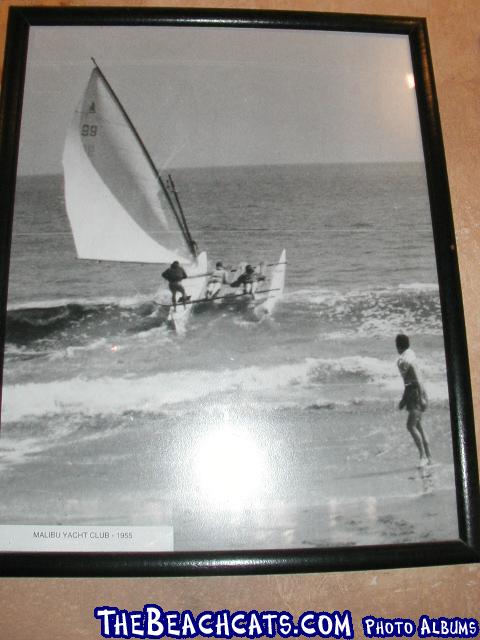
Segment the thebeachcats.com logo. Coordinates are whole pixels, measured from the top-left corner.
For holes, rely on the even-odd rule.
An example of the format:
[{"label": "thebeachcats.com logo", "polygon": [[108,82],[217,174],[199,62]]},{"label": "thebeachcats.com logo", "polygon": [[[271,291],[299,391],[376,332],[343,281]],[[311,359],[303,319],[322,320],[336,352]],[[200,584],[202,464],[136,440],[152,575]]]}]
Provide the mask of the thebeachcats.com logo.
[{"label": "thebeachcats.com logo", "polygon": [[[167,638],[183,639],[200,637],[229,639],[235,637],[250,639],[257,638],[292,637],[350,639],[355,638],[354,622],[350,611],[306,611],[296,617],[286,611],[233,611],[225,610],[200,612],[196,614],[189,610],[179,611],[166,611],[156,604],[145,604],[142,610],[122,610],[112,606],[95,607],[94,617],[99,620],[101,637],[107,638],[142,638],[146,639]],[[430,617],[424,614],[416,621],[406,618],[386,618],[369,615],[362,618],[357,633],[357,638],[412,638],[416,633],[418,638],[473,638],[479,635],[480,626],[476,618]]]}]

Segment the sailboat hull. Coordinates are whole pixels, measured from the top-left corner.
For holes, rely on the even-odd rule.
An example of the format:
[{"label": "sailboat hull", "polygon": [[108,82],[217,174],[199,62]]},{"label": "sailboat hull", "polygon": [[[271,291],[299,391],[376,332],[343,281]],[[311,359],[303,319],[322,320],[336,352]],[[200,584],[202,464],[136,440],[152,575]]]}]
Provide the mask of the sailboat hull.
[{"label": "sailboat hull", "polygon": [[269,290],[266,299],[254,307],[255,315],[262,317],[273,312],[274,308],[278,301],[283,295],[286,273],[286,250],[284,249],[281,254],[278,263],[272,268],[271,277],[269,285]]}]

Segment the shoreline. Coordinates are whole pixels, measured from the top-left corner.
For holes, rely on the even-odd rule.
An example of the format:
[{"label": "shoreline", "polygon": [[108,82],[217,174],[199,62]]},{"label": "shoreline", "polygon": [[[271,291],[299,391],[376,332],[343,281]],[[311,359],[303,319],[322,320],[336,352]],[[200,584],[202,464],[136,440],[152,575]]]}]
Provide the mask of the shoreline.
[{"label": "shoreline", "polygon": [[[107,524],[173,527],[177,550],[249,549],[288,548],[401,543],[458,539],[458,527],[448,407],[431,406],[425,415],[425,428],[431,442],[434,465],[419,469],[414,444],[405,428],[405,413],[389,411],[385,405],[362,405],[332,410],[287,412],[269,420],[239,403],[237,418],[244,428],[229,432],[227,424],[212,425],[201,421],[209,418],[198,410],[194,424],[171,416],[123,414],[109,426],[101,416],[91,419],[88,429],[78,414],[75,431],[66,431],[49,449],[27,451],[21,460],[5,466],[2,475],[3,496],[0,521],[6,524]],[[205,459],[205,445],[219,444]]]}]

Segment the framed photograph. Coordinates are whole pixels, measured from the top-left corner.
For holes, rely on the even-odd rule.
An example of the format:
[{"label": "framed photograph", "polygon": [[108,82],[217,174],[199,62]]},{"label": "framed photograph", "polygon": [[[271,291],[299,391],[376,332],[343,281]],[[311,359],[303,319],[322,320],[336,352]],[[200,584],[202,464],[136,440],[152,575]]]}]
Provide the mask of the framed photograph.
[{"label": "framed photograph", "polygon": [[478,561],[479,548],[478,479],[467,349],[447,175],[425,20],[418,18],[309,13],[160,9],[10,8],[1,100],[1,323],[0,564],[3,575],[111,576],[182,575],[372,569]]}]

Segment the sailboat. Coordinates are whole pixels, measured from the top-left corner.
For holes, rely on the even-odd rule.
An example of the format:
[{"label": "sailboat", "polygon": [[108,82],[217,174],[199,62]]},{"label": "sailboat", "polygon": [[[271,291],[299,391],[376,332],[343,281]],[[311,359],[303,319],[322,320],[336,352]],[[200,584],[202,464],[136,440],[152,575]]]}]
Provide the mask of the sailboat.
[{"label": "sailboat", "polygon": [[[203,297],[208,277],[207,252],[199,253],[190,232],[176,192],[172,193],[172,180],[167,184],[158,171],[147,149],[116,94],[96,62],[92,59],[94,65],[84,93],[67,132],[63,155],[64,182],[66,208],[78,257],[86,260],[168,264],[178,260],[189,277],[183,283],[188,296],[193,300]],[[193,305],[170,307],[168,322],[179,332],[184,331]]]},{"label": "sailboat", "polygon": [[[156,167],[146,147],[115,92],[102,71],[92,57],[93,68],[82,98],[67,132],[63,155],[65,202],[78,258],[86,260],[168,264],[178,260],[189,277],[182,281],[187,297],[186,304],[169,305],[168,324],[179,333],[184,333],[193,305],[208,302],[205,293],[209,276],[207,255],[205,251],[199,253],[188,227],[185,215],[171,176],[166,181]],[[273,265],[270,284],[255,303],[255,311],[261,316],[270,312],[284,291],[286,256],[283,250],[279,262]]]}]

